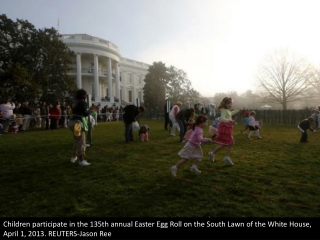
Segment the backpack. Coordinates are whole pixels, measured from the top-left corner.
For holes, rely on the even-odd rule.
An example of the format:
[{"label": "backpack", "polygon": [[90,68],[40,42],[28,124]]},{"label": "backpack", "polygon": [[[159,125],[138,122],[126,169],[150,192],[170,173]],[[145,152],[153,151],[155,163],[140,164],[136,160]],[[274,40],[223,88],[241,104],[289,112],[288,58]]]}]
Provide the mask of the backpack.
[{"label": "backpack", "polygon": [[74,126],[74,136],[79,137],[80,135],[81,137],[82,127],[81,123],[77,122],[76,122]]}]

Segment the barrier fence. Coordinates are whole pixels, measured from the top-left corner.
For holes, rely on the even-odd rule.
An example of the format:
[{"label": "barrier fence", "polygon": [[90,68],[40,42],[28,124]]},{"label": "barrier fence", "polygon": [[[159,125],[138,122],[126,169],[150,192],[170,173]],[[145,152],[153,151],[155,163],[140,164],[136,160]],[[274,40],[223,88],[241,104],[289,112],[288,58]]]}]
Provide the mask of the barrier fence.
[{"label": "barrier fence", "polygon": [[[255,111],[256,113],[255,119],[263,122],[264,125],[296,125],[300,123],[304,119],[308,118],[312,113],[312,111],[308,109],[298,110],[263,110],[257,109],[259,110],[249,110],[251,111]],[[164,112],[158,111],[149,111],[147,110],[142,113],[140,113],[139,118],[141,119],[145,119],[164,120]],[[244,122],[244,116],[238,114],[233,117],[240,124]],[[207,119],[212,120],[219,116],[219,111],[217,111],[217,115],[215,116],[207,114]]]},{"label": "barrier fence", "polygon": [[[312,115],[312,111],[308,109],[303,110],[252,110],[256,112],[255,120],[262,121],[264,125],[297,125],[301,121]],[[164,121],[164,112],[160,111],[154,111],[146,110],[139,114],[139,119],[162,120]],[[243,115],[238,114],[233,117],[239,124],[243,123],[244,119]],[[40,116],[30,115],[26,118],[30,118],[35,121],[40,118],[47,117],[49,115]],[[98,116],[98,121],[107,121],[106,114],[101,114],[101,112]],[[207,114],[207,119],[212,120],[219,116],[219,110],[215,116]],[[119,113],[119,118],[118,120],[122,121],[122,117],[123,113]],[[61,115],[61,117],[65,117],[65,119],[69,119],[70,115]],[[22,118],[16,117],[15,119],[18,120]],[[0,117],[0,121],[5,119]],[[113,121],[116,119],[112,118],[110,119]],[[22,117],[23,120],[27,117]]]}]

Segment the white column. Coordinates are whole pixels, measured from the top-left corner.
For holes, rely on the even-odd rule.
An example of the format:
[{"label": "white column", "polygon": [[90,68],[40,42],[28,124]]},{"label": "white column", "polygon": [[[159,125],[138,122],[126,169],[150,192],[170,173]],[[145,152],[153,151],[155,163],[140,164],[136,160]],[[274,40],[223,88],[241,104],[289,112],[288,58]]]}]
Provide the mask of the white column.
[{"label": "white column", "polygon": [[119,99],[119,104],[120,102],[120,80],[119,71],[119,67],[118,62],[116,62],[115,66],[115,70],[116,86],[116,98]]},{"label": "white column", "polygon": [[[143,92],[143,88],[142,86],[141,93],[141,97],[140,101],[143,102],[144,96]],[[143,84],[144,80],[144,75],[140,75],[141,79],[141,83]]]},{"label": "white column", "polygon": [[111,63],[111,59],[112,58],[108,57],[108,65],[107,63],[108,67],[108,97],[110,98],[110,102],[112,102],[113,104],[114,101],[112,87],[112,74]]},{"label": "white column", "polygon": [[128,92],[127,87],[127,86],[125,78],[125,71],[122,70],[122,72],[121,81],[123,86],[122,95],[122,99],[127,102],[128,102],[127,95],[127,90]]},{"label": "white column", "polygon": [[100,102],[99,86],[99,82],[98,67],[98,55],[95,54],[94,57],[94,88],[95,100],[96,104],[98,102]]},{"label": "white column", "polygon": [[136,92],[135,77],[135,73],[132,73],[132,80],[133,92],[132,95],[134,104],[135,103],[137,96]]},{"label": "white column", "polygon": [[82,78],[81,63],[81,53],[77,53],[76,59],[77,69],[77,88],[80,89],[82,88]]}]

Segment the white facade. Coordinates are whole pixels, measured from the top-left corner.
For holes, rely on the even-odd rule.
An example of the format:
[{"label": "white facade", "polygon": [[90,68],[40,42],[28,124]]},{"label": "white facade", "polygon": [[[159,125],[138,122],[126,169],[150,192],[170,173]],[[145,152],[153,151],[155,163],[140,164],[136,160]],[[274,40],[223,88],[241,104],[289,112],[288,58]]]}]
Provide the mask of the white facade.
[{"label": "white facade", "polygon": [[62,34],[62,40],[76,55],[73,70],[68,74],[74,76],[78,89],[84,88],[91,97],[96,104],[100,103],[102,106],[121,105],[121,102],[130,103],[134,104],[137,97],[143,103],[143,89],[145,76],[147,73],[150,65],[137,61],[124,58],[121,55],[118,47],[114,44],[112,42],[85,34]]}]

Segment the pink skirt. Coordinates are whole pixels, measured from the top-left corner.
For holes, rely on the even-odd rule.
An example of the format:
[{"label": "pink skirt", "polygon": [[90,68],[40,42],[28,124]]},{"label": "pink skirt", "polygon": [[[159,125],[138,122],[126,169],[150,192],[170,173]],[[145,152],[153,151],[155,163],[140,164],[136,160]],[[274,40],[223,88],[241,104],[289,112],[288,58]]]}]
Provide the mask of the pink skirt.
[{"label": "pink skirt", "polygon": [[233,135],[233,125],[231,121],[229,122],[222,122],[219,124],[218,131],[218,136],[214,138],[214,142],[219,143],[217,144],[228,145],[234,145],[234,139],[232,133]]},{"label": "pink skirt", "polygon": [[203,152],[201,146],[202,145],[196,146],[192,145],[187,142],[183,148],[178,152],[178,155],[182,158],[188,159],[188,160],[192,159],[200,161],[201,160],[203,156]]}]

